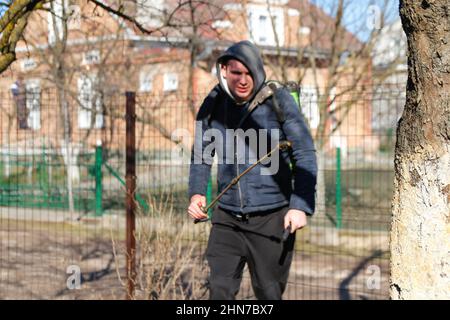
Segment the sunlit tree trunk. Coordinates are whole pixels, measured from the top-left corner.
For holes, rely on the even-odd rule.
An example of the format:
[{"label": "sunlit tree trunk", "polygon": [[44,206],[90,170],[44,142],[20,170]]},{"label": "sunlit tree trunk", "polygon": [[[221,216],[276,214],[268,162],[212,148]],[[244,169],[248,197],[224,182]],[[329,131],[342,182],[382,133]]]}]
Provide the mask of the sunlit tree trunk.
[{"label": "sunlit tree trunk", "polygon": [[402,0],[400,6],[400,12],[404,29],[408,39],[408,77],[406,105],[397,130],[397,141],[395,155],[395,189],[392,206],[393,212],[391,235],[391,272],[390,293],[392,299],[448,299],[450,295],[450,68],[450,3],[446,0]]}]

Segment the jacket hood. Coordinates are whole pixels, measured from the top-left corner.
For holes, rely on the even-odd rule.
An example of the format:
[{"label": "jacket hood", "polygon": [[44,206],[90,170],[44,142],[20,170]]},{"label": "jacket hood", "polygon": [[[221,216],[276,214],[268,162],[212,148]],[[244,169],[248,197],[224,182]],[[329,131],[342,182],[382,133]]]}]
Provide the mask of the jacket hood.
[{"label": "jacket hood", "polygon": [[262,59],[259,49],[254,44],[246,40],[237,43],[228,48],[217,60],[216,65],[217,75],[221,88],[234,100],[235,100],[228,87],[225,79],[221,75],[221,66],[230,59],[234,59],[238,60],[245,65],[251,74],[254,84],[253,91],[248,101],[252,99],[261,88],[265,82],[266,76]]}]

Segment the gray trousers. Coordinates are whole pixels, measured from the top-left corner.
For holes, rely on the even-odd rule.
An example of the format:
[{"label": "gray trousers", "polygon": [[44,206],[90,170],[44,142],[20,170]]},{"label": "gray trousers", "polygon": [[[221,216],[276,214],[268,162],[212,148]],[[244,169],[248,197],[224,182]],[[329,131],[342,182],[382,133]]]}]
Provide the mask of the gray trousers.
[{"label": "gray trousers", "polygon": [[234,300],[240,287],[244,267],[247,262],[251,278],[252,286],[257,299],[270,300],[280,300],[286,287],[292,258],[295,239],[295,234],[291,234],[286,242],[281,241],[284,225],[284,217],[289,208],[285,207],[269,212],[263,212],[256,214],[252,214],[246,219],[237,218],[231,213],[218,208],[214,210],[212,217],[212,227],[206,252],[206,256],[210,269],[209,283],[210,287],[210,300]]}]

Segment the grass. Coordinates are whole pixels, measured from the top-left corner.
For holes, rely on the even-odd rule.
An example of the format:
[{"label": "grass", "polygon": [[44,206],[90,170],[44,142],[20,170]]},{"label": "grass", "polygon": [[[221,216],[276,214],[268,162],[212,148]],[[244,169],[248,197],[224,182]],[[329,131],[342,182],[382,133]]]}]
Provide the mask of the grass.
[{"label": "grass", "polygon": [[72,235],[85,239],[94,238],[98,238],[99,236],[105,240],[111,240],[111,236],[115,239],[125,239],[125,228],[108,228],[100,224],[94,227],[88,222],[71,221],[59,222],[41,220],[37,221],[29,220],[5,219],[0,219],[0,230],[15,232],[23,230],[31,231],[32,230],[37,230],[46,233],[50,233],[55,236],[57,235],[60,240],[66,236],[68,239]]},{"label": "grass", "polygon": [[[344,227],[361,227],[372,228],[371,224],[380,224],[377,228],[387,223],[389,217],[390,205],[393,189],[393,182],[394,175],[393,170],[381,170],[363,167],[356,169],[341,170],[342,220]],[[27,181],[28,177],[26,170],[16,172],[8,178],[0,178],[0,203],[5,206],[51,208],[65,209],[68,207],[66,187],[61,183],[64,179],[64,166],[52,170],[52,182],[45,190],[39,183],[39,173],[37,169],[32,172],[32,180],[36,183],[25,185],[18,185],[18,182]],[[173,203],[175,212],[184,212],[188,205],[187,184],[179,184],[163,188],[153,189],[147,188],[137,189],[139,194],[148,204],[150,196],[156,202],[161,201],[170,193],[173,197]],[[95,187],[94,178],[87,167],[82,169],[83,179],[91,178],[92,186],[83,188],[74,188],[76,210],[84,212],[93,212],[95,205]],[[330,222],[335,224],[336,198],[336,170],[325,170],[326,194],[326,212]],[[116,190],[104,190],[102,200],[103,209],[107,212],[113,210],[125,210],[125,191],[121,188]],[[217,193],[217,185],[213,182],[213,198]]]},{"label": "grass", "polygon": [[[341,182],[342,204],[354,207],[373,207],[375,203],[377,207],[387,208],[390,207],[390,203],[393,191],[394,171],[390,170],[358,169],[360,170],[341,170]],[[334,204],[336,200],[336,171],[325,171],[326,191],[326,205]]]}]

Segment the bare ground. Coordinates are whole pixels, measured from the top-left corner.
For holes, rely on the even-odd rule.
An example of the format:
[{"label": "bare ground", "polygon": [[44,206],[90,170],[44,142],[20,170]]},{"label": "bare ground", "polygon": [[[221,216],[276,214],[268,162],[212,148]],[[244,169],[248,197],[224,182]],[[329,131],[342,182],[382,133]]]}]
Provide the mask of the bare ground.
[{"label": "bare ground", "polygon": [[[0,224],[0,299],[125,299],[124,283],[120,281],[118,275],[124,275],[125,257],[121,249],[115,257],[113,251],[112,238],[122,245],[124,241],[124,222],[111,217],[107,219],[86,218],[79,221],[70,219],[65,221],[17,220],[1,217]],[[309,227],[297,236],[296,252],[284,298],[292,300],[311,299],[388,299],[388,285],[389,263],[387,254],[388,244],[387,234],[382,232],[369,232]],[[243,299],[254,299],[246,271],[238,298]],[[81,271],[81,289],[69,289],[67,283],[73,284],[71,266],[79,267]],[[192,235],[198,234],[203,226],[193,227]],[[199,252],[198,263],[204,263]],[[205,234],[198,238],[205,239]]]}]

